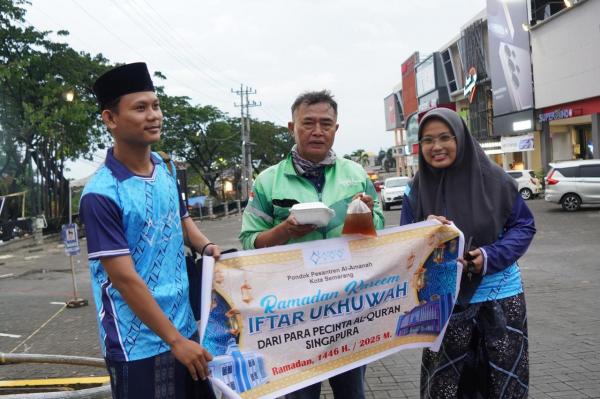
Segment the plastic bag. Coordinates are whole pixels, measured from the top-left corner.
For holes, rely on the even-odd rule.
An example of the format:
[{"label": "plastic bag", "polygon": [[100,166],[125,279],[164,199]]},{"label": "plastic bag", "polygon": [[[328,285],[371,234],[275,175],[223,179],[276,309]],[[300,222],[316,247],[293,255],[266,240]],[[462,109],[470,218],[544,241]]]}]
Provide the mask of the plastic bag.
[{"label": "plastic bag", "polygon": [[359,198],[357,198],[352,201],[348,207],[343,229],[341,234],[360,234],[370,236],[377,236],[377,234],[373,222],[373,216],[371,211],[367,205]]}]

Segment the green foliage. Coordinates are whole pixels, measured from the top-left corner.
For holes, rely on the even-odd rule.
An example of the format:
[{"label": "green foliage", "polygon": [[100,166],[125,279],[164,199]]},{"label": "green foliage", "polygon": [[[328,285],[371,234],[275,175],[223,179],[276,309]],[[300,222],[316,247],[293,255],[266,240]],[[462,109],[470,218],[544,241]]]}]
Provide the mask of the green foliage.
[{"label": "green foliage", "polygon": [[364,150],[362,149],[358,149],[351,153],[351,158],[356,160],[356,162],[357,162],[363,166],[363,167],[368,166],[369,162],[369,157],[368,153]]},{"label": "green foliage", "polygon": [[239,160],[239,141],[240,135],[239,130],[234,130],[223,112],[212,106],[192,106],[187,97],[171,97],[162,95],[160,99],[164,117],[162,136],[160,147],[182,159],[186,160],[190,166],[201,178],[208,188],[211,195],[216,196],[216,181],[228,169],[235,166]]},{"label": "green foliage", "polygon": [[[233,177],[234,186],[238,186],[241,173],[241,128],[239,118],[230,118],[224,113],[211,105],[201,106],[190,105],[188,97],[170,97],[163,94],[160,97],[164,118],[162,137],[160,148],[175,155],[180,159],[185,159],[196,176],[200,178],[212,196],[217,196],[217,183],[221,177]],[[293,144],[293,140],[285,127],[277,126],[270,122],[252,120],[251,125],[252,159],[258,161],[255,173],[278,162],[288,154]]]},{"label": "green foliage", "polygon": [[[43,210],[47,218],[65,216],[67,212],[68,183],[64,176],[66,161],[80,158],[93,159],[93,153],[111,142],[111,138],[102,123],[91,88],[96,78],[112,66],[103,56],[77,52],[66,44],[49,40],[49,34],[24,25],[27,0],[0,0],[0,194],[29,189],[30,215]],[[194,179],[201,179],[212,195],[216,195],[216,181],[226,175],[239,179],[241,154],[240,121],[209,105],[192,105],[188,97],[168,96],[162,87],[157,87],[164,115],[163,140],[154,148],[164,150],[187,162],[191,169],[189,175]],[[287,155],[294,141],[285,127],[277,126],[270,122],[252,121],[253,158],[260,161],[255,173],[273,164]],[[40,210],[36,206],[31,193],[41,193]],[[167,79],[162,73],[156,71],[154,80]],[[56,33],[61,38],[68,35],[68,31],[60,30]],[[73,101],[67,101],[67,92],[74,93]],[[40,175],[40,183],[34,183],[33,175]]]},{"label": "green foliage", "polygon": [[[32,161],[43,179],[42,202],[48,216],[54,217],[66,214],[66,194],[68,187],[63,174],[66,160],[91,155],[106,133],[100,126],[96,104],[91,91],[92,81],[108,67],[107,62],[101,55],[95,56],[77,52],[64,43],[54,43],[47,38],[49,32],[39,32],[31,27],[23,27],[25,11],[21,6],[26,3],[21,0],[1,0],[0,5],[0,164],[0,177],[13,176],[14,180],[10,190],[17,190],[33,186],[31,173],[26,172]],[[66,101],[65,94],[70,91],[74,94],[74,102]],[[64,36],[68,33],[62,30],[60,34]]]},{"label": "green foliage", "polygon": [[286,157],[294,144],[294,139],[289,132],[287,127],[279,126],[267,121],[255,121],[253,120],[251,124],[251,141],[254,145],[252,147],[252,160],[261,161],[254,165],[254,171],[258,173],[268,167],[277,163]]},{"label": "green foliage", "polygon": [[383,161],[383,166],[385,171],[388,172],[395,169],[396,167],[396,159],[393,154],[393,147],[389,147],[385,153],[385,157]]}]

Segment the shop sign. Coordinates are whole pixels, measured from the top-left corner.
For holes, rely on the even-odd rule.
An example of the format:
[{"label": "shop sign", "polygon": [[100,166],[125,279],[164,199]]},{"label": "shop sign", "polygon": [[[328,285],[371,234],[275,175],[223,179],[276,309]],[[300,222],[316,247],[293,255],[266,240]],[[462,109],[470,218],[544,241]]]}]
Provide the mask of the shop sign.
[{"label": "shop sign", "polygon": [[534,150],[534,138],[533,133],[529,133],[529,134],[517,136],[502,136],[500,141],[501,147],[502,152],[507,153],[511,152],[532,151]]},{"label": "shop sign", "polygon": [[475,67],[471,67],[468,72],[468,74],[465,80],[464,95],[468,100],[471,104],[476,92],[477,72]]},{"label": "shop sign", "polygon": [[563,109],[558,109],[550,112],[540,113],[538,117],[540,123],[549,122],[555,120],[565,119],[573,116],[573,110],[570,108]]}]

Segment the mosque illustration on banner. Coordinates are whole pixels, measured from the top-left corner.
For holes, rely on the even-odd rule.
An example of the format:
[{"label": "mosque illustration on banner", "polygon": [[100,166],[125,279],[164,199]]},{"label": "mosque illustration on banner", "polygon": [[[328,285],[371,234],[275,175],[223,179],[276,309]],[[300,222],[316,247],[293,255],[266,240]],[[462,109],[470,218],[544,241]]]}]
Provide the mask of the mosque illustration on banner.
[{"label": "mosque illustration on banner", "polygon": [[429,238],[434,245],[434,249],[430,255],[415,273],[414,278],[411,284],[417,291],[419,305],[402,315],[397,322],[396,336],[420,335],[425,334],[439,334],[450,316],[454,304],[453,295],[456,285],[456,264],[458,256],[458,238],[435,244],[440,238],[433,236]]},{"label": "mosque illustration on banner", "polygon": [[264,356],[256,352],[248,352],[242,353],[236,341],[233,338],[229,340],[229,344],[225,355],[216,356],[209,364],[209,368],[212,376],[222,381],[239,394],[269,381],[265,366]]},{"label": "mosque illustration on banner", "polygon": [[[212,324],[213,328],[206,330],[203,345],[214,357],[208,365],[212,376],[222,381],[237,393],[241,393],[268,382],[268,375],[264,355],[254,351],[242,352],[239,345],[239,338],[243,327],[240,312],[233,301],[216,288],[212,290],[209,319],[217,322]],[[242,301],[246,302],[252,299],[251,294],[252,287],[246,280],[240,288]],[[223,282],[223,275],[217,269],[214,277],[217,287]]]}]

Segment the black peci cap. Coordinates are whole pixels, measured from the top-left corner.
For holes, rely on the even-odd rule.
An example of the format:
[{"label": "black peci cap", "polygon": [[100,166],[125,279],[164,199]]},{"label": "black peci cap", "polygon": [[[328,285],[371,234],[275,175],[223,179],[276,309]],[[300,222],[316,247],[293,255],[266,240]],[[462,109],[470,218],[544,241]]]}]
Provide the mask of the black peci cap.
[{"label": "black peci cap", "polygon": [[155,91],[146,63],[139,62],[124,65],[117,67],[106,72],[97,79],[93,86],[93,91],[99,103],[101,109],[104,109],[105,105],[121,96],[132,93],[147,91]]}]

